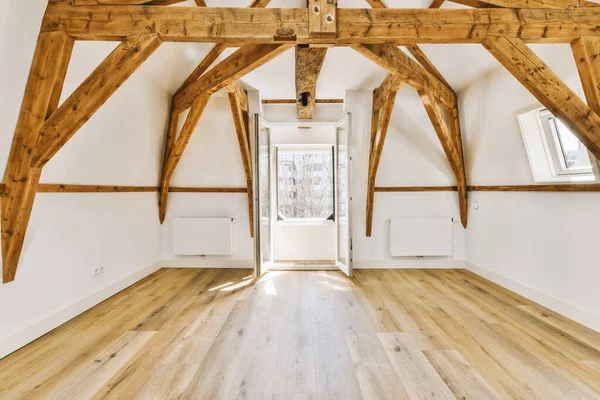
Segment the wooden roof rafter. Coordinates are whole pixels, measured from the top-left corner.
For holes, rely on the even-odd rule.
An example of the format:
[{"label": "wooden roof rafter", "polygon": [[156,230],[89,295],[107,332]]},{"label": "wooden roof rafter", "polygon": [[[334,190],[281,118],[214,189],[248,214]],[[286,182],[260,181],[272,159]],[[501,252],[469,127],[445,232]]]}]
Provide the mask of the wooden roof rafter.
[{"label": "wooden roof rafter", "polygon": [[[413,61],[394,46],[424,43],[481,43],[546,106],[569,125],[595,156],[600,155],[600,119],[589,88],[586,92],[590,106],[579,99],[526,47],[525,43],[570,43],[583,39],[596,42],[599,38],[600,4],[581,0],[454,0],[482,8],[452,9],[435,9],[443,2],[434,0],[430,9],[339,9],[324,32],[314,32],[308,8],[283,9],[192,7],[165,7],[182,0],[50,0],[44,16],[6,171],[1,214],[2,226],[3,278],[6,283],[14,279],[42,167],[163,41],[221,43],[225,46],[243,46],[212,70],[192,82],[175,96],[171,112],[178,113],[195,104],[195,115],[201,107],[196,102],[229,85],[249,71],[288,48],[299,44],[354,46],[400,77],[408,64],[419,76],[402,76],[404,80],[426,95],[429,103],[442,105],[452,116],[458,116],[455,95],[432,70]],[[74,40],[119,41],[117,54],[112,53],[67,101],[70,106],[57,106]],[[593,60],[578,60],[578,68],[586,86],[594,83],[600,73]],[[447,127],[457,150],[459,129],[457,119]],[[175,132],[168,141],[176,144],[165,152],[169,157],[176,157],[180,147]],[[584,51],[574,43],[573,53]],[[256,0],[257,8],[267,0]],[[196,4],[204,6],[204,1],[198,0]]]},{"label": "wooden roof rafter", "polygon": [[[166,136],[161,181],[159,201],[159,220],[162,225],[166,216],[167,203],[170,181],[170,176],[166,175],[166,167],[169,162],[169,158],[171,151],[175,145],[174,137],[176,136],[177,122],[180,114],[184,108],[177,108],[177,96],[189,89],[194,87],[203,75],[225,50],[229,47],[227,43],[217,43],[209,52],[175,93],[171,101],[170,120]],[[240,131],[244,125],[247,131],[248,124],[247,95],[242,96],[241,93],[234,91],[232,99],[230,94],[230,101],[240,102],[245,98],[246,104],[245,115],[243,110],[239,110],[239,105],[234,107],[233,103],[231,104],[233,116],[239,138],[244,133]],[[248,164],[249,158],[249,154],[245,154],[245,147],[240,142],[240,150],[247,180],[248,205],[250,216],[250,232],[252,237],[254,232],[253,225],[253,216],[252,173],[251,164]],[[267,6],[270,0],[255,0],[250,8],[263,8]],[[224,88],[227,89],[233,87],[237,89],[242,87],[235,81]],[[207,6],[203,0],[196,0],[196,4],[203,7]],[[199,91],[196,96],[202,96],[203,92]],[[242,121],[245,117],[246,122]],[[250,148],[248,142],[247,147]]]},{"label": "wooden roof rafter", "polygon": [[[367,191],[366,235],[371,237],[377,172],[386,134],[390,121],[394,103],[391,97],[395,97],[398,89],[404,80],[418,89],[424,105],[453,170],[457,182],[460,212],[462,225],[466,228],[468,217],[468,196],[457,96],[449,84],[417,44],[408,44],[407,49],[421,65],[415,63],[396,47],[392,45],[374,46],[354,46],[356,50],[390,72],[383,84],[374,92],[371,132],[371,147]],[[448,110],[449,128],[441,115],[435,96],[440,99],[448,98],[443,105]],[[373,8],[385,8],[384,4],[379,0],[368,0]],[[444,0],[431,3],[430,8],[439,8]]]}]

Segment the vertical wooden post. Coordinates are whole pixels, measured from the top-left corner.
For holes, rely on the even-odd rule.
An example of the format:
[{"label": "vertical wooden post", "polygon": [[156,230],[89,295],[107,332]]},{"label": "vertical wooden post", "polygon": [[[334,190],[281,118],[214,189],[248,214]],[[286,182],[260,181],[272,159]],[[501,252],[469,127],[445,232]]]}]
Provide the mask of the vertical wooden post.
[{"label": "vertical wooden post", "polygon": [[41,168],[34,168],[30,166],[32,158],[40,132],[46,118],[56,110],[72,52],[74,41],[63,32],[41,33],[38,40],[19,115],[13,141],[4,177],[5,191],[1,198],[1,216],[3,271],[3,282],[7,283],[14,280],[41,172]]},{"label": "vertical wooden post", "polygon": [[335,38],[337,34],[337,0],[308,0],[309,22],[309,37],[314,38]]}]

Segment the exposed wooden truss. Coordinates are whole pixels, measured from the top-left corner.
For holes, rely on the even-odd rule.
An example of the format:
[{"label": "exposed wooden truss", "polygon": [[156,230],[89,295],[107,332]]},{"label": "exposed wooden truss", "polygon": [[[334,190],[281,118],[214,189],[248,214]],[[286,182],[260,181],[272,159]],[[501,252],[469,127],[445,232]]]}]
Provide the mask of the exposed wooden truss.
[{"label": "exposed wooden truss", "polygon": [[297,119],[312,119],[315,106],[316,96],[316,88],[319,75],[327,52],[327,48],[313,48],[306,46],[296,46],[295,61],[295,77],[296,93],[297,115]]},{"label": "exposed wooden truss", "polygon": [[171,129],[177,128],[177,124],[173,122],[177,117],[172,117],[167,138],[167,142],[160,186],[159,213],[160,222],[163,223],[166,215],[167,203],[170,181],[177,165],[186,148],[189,141],[197,126],[201,116],[208,103],[210,96],[209,94],[203,94],[193,104],[187,116],[180,133],[176,136],[176,131]]},{"label": "exposed wooden truss", "polygon": [[418,90],[423,90],[435,96],[446,109],[451,109],[456,103],[456,94],[442,82],[430,73],[423,67],[413,60],[401,50],[397,47],[391,44],[384,44],[382,45],[366,45],[354,46],[353,48],[383,68],[396,75],[405,82]]},{"label": "exposed wooden truss", "polygon": [[132,5],[128,6],[74,6],[67,4],[50,4],[47,9],[42,25],[42,32],[63,31],[73,38],[81,40],[122,40],[123,37],[148,33],[158,33],[164,41],[223,42],[233,44],[249,43],[258,44],[289,43],[293,44],[322,43],[341,45],[368,43],[394,43],[403,45],[411,43],[479,43],[488,37],[505,37],[520,38],[526,42],[569,43],[582,36],[600,36],[597,22],[600,15],[600,7],[583,7],[562,10],[550,9],[518,9],[496,8],[464,9],[337,9],[337,33],[336,37],[320,38],[309,38],[308,9],[253,8],[169,7]]},{"label": "exposed wooden truss", "polygon": [[[37,193],[156,193],[160,191],[160,187],[156,186],[138,186],[96,185],[57,184],[47,184],[39,183],[37,189]],[[169,192],[192,193],[247,193],[247,188],[219,187],[170,187]]]},{"label": "exposed wooden truss", "polygon": [[225,89],[227,89],[239,146],[246,178],[247,185],[249,216],[250,226],[249,226],[251,238],[254,236],[254,226],[253,221],[254,217],[253,204],[253,179],[251,151],[249,123],[249,107],[248,98],[246,93],[237,80]]},{"label": "exposed wooden truss", "polygon": [[[520,39],[500,38],[488,38],[483,43],[486,49],[552,113],[563,122],[584,145],[594,154],[596,158],[600,158],[600,116],[595,112],[582,100],[540,59]],[[591,88],[586,84],[589,93]]]},{"label": "exposed wooden truss", "polygon": [[[507,185],[485,186],[467,186],[468,192],[479,191],[504,192],[600,192],[600,184],[537,184],[533,185]],[[458,186],[431,186],[409,187],[404,186],[400,187],[376,187],[374,192],[389,193],[420,192],[433,192],[458,191]]]},{"label": "exposed wooden truss", "polygon": [[596,114],[600,115],[600,38],[590,37],[582,37],[573,42],[571,45],[582,84],[588,105]]},{"label": "exposed wooden truss", "polygon": [[337,5],[335,1],[327,0],[308,0],[308,34],[310,38],[328,38],[335,37],[337,33]]},{"label": "exposed wooden truss", "polygon": [[240,48],[220,63],[182,91],[173,97],[174,110],[178,111],[182,111],[190,107],[197,97],[203,94],[212,94],[219,90],[223,89],[236,80],[262,65],[292,47],[291,45],[267,44],[253,45],[255,44],[247,44]]},{"label": "exposed wooden truss", "polygon": [[460,134],[460,125],[457,107],[454,112],[449,112],[448,117],[450,124],[447,124],[440,108],[436,100],[431,94],[424,91],[419,91],[419,94],[450,164],[456,178],[459,195],[459,202],[462,226],[466,228],[467,224],[467,212],[468,208],[467,201],[467,196],[466,176],[463,157],[462,142]]},{"label": "exposed wooden truss", "polygon": [[6,188],[2,198],[2,230],[3,282],[10,282],[14,279],[42,168],[52,157],[98,109],[135,70],[143,63],[162,42],[159,36],[155,34],[142,35],[124,40],[59,108],[58,103],[73,46],[73,40],[61,32],[40,34],[36,49],[4,178]]},{"label": "exposed wooden truss", "polygon": [[[307,44],[350,45],[391,73],[374,94],[374,112],[369,165],[370,193],[377,191],[372,177],[376,174],[397,88],[403,81],[419,90],[457,179],[463,224],[466,224],[466,187],[456,94],[415,43],[481,43],[551,111],[568,125],[597,158],[600,154],[599,80],[598,53],[600,6],[583,0],[452,0],[477,8],[440,10],[443,0],[433,0],[429,9],[386,9],[382,0],[368,0],[375,9],[337,9],[334,1],[310,0],[309,7],[293,9],[261,9],[269,0],[255,0],[251,9],[206,7],[205,0],[195,0],[197,7],[164,7],[183,0],[50,0],[43,21],[1,191],[3,278],[6,283],[14,278],[42,168],[54,155],[163,41],[217,43],[173,97],[160,190],[161,221],[165,216],[167,193],[179,189],[169,187],[170,178],[212,93],[224,88],[229,90],[244,167],[248,168],[248,135],[247,100],[237,81],[240,77],[293,46]],[[62,105],[58,104],[74,40],[108,40],[122,43]],[[579,99],[524,44],[524,43],[571,43],[585,90],[589,106]],[[228,46],[242,47],[212,70],[207,70]],[[177,129],[180,112],[192,107],[178,138]],[[420,63],[416,63],[395,46],[404,44]],[[201,188],[178,188],[184,191],[205,190]],[[251,199],[251,184],[245,190]],[[448,112],[448,123],[442,116]]]},{"label": "exposed wooden truss", "polygon": [[372,233],[372,227],[374,203],[374,197],[376,177],[393,109],[397,92],[401,87],[404,82],[397,75],[389,74],[383,82],[373,93],[373,102],[371,124],[370,146],[368,172],[366,212],[366,236],[370,237]]},{"label": "exposed wooden truss", "polygon": [[[177,122],[173,122],[182,111],[188,108],[188,102],[192,100],[191,109],[199,112],[200,108],[198,105],[208,101],[215,92],[236,83],[238,79],[291,47],[290,45],[245,45],[205,74],[201,76],[173,98],[171,108],[171,114],[166,143],[165,156],[163,160],[163,171],[161,181],[161,189],[159,201],[159,219],[162,224],[166,216],[170,179],[195,129],[206,104],[203,105],[199,116],[191,111],[178,138],[177,143],[173,143],[174,129]],[[190,136],[180,142],[183,132]],[[251,196],[252,189],[250,187],[248,191]],[[187,128],[192,130],[182,130]]]}]

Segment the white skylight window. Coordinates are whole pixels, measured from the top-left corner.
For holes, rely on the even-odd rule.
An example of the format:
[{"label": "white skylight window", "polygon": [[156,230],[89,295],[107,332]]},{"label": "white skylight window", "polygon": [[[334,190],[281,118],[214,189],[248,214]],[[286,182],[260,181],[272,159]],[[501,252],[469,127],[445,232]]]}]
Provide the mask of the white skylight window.
[{"label": "white skylight window", "polygon": [[536,109],[519,114],[518,118],[528,154],[534,177],[535,183],[550,182],[587,182],[596,180],[595,172],[598,166],[597,161],[594,157],[571,131],[568,127],[545,108],[536,108]]}]

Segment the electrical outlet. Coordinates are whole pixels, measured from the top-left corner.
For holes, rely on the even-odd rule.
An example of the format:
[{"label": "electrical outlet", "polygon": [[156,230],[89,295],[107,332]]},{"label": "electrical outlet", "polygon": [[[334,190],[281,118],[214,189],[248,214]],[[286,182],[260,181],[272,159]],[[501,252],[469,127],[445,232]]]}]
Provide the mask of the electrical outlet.
[{"label": "electrical outlet", "polygon": [[99,267],[95,268],[93,277],[96,277],[103,274],[105,271],[104,265]]}]

